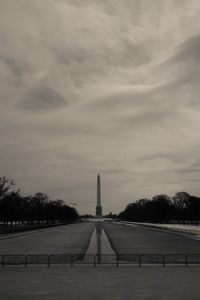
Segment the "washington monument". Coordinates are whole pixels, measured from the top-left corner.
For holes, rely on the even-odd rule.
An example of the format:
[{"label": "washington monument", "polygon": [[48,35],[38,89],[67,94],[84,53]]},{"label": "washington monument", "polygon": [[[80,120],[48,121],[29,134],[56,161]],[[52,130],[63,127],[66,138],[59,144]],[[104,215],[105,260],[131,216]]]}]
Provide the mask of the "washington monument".
[{"label": "washington monument", "polygon": [[102,217],[102,213],[101,198],[101,185],[100,180],[100,176],[98,173],[97,180],[97,200],[96,213],[96,217]]}]

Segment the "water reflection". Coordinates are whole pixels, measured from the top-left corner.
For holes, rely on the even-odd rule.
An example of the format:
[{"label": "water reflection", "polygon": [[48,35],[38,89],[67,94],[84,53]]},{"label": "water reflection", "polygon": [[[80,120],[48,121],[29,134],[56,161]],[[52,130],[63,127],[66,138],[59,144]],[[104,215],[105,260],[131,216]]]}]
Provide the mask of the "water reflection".
[{"label": "water reflection", "polygon": [[93,233],[91,237],[89,246],[86,252],[86,256],[88,254],[96,255],[96,260],[97,264],[101,264],[102,260],[104,254],[115,254],[112,248],[104,231],[102,223],[104,222],[102,221],[98,221],[96,224],[96,226]]},{"label": "water reflection", "polygon": [[96,232],[97,248],[97,263],[100,264],[101,262],[102,246],[102,226],[101,222],[98,222],[96,226]]}]

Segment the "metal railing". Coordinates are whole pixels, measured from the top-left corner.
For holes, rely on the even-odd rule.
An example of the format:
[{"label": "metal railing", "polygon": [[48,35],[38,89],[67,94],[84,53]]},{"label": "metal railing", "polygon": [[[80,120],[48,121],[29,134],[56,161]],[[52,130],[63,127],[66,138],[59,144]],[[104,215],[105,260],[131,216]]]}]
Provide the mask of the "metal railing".
[{"label": "metal railing", "polygon": [[200,253],[189,253],[185,254],[181,253],[150,254],[147,253],[143,254],[95,254],[97,255],[89,254],[49,254],[30,254],[26,255],[20,254],[0,254],[0,265],[3,267],[7,265],[22,265],[26,267],[29,265],[46,265],[49,267],[52,265],[67,265],[72,267],[75,265],[91,265],[95,267],[102,265],[111,265],[115,266],[126,265],[134,265],[139,267],[149,265],[159,265],[164,267],[167,265],[182,265],[187,266],[191,265],[200,264]]}]

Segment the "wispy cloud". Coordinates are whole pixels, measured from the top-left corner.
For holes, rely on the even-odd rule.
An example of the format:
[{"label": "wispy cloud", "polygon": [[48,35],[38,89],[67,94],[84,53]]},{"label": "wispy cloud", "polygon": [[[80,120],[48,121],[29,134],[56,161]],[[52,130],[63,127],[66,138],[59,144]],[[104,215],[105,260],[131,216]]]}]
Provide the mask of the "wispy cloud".
[{"label": "wispy cloud", "polygon": [[50,87],[44,86],[45,85],[38,86],[38,85],[30,89],[26,92],[24,94],[22,98],[19,103],[19,107],[33,111],[46,111],[49,109],[56,109],[56,108],[67,104],[66,100],[59,93],[59,92],[54,90]]}]

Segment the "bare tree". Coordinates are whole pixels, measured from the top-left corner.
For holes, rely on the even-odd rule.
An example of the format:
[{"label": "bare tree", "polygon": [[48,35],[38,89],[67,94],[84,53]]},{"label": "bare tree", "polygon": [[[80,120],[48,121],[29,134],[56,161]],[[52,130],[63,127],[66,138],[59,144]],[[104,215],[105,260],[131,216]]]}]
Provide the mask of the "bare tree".
[{"label": "bare tree", "polygon": [[4,176],[0,177],[0,198],[1,198],[7,194],[8,192],[12,191],[15,185],[15,182],[14,181],[9,179]]},{"label": "bare tree", "polygon": [[188,193],[184,192],[177,192],[173,198],[174,204],[176,207],[181,208],[187,207],[189,200],[191,196]]}]

